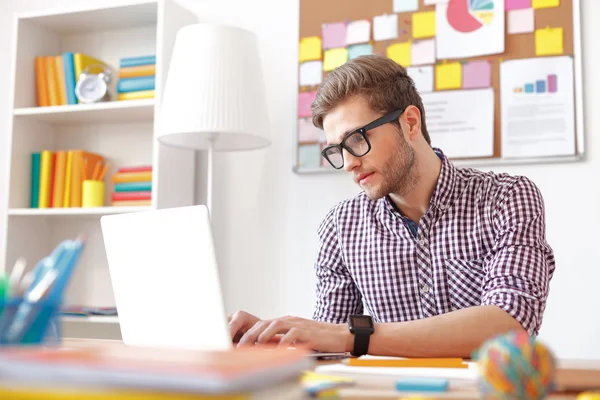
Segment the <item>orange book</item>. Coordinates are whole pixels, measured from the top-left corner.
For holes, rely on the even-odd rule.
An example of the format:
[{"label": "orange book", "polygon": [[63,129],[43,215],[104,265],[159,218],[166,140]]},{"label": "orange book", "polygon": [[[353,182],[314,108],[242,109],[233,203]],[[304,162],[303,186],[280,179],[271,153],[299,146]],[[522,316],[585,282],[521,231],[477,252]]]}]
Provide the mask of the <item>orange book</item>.
[{"label": "orange book", "polygon": [[73,151],[69,150],[67,153],[67,159],[65,171],[65,179],[63,199],[63,207],[70,207],[71,189],[72,167]]},{"label": "orange book", "polygon": [[155,64],[150,64],[148,65],[144,65],[120,68],[119,73],[119,78],[139,77],[144,76],[150,76],[155,75],[156,67],[155,69]]},{"label": "orange book", "polygon": [[85,177],[91,177],[97,162],[104,163],[104,159],[102,155],[82,150],[73,150],[73,157],[71,167],[72,171],[71,174],[70,193],[71,191],[70,200],[70,207],[82,207],[82,184],[84,175],[82,172],[82,165],[87,165],[85,173]]},{"label": "orange book", "polygon": [[52,207],[55,208],[62,208],[64,205],[65,179],[65,175],[67,160],[67,151],[57,151],[55,157],[54,182],[53,186]]},{"label": "orange book", "polygon": [[63,63],[63,59],[62,55],[53,57],[56,70],[56,76],[55,76],[58,94],[58,105],[67,105],[67,100],[66,85],[64,71]]},{"label": "orange book", "polygon": [[47,72],[46,61],[44,56],[39,56],[35,58],[35,68],[36,80],[37,94],[38,106],[48,106],[49,104],[47,82]]},{"label": "orange book", "polygon": [[387,367],[408,367],[417,368],[421,367],[426,368],[468,368],[468,364],[466,364],[462,358],[384,358],[371,357],[367,358],[353,358],[346,361],[349,366]]},{"label": "orange book", "polygon": [[47,81],[49,104],[50,106],[54,106],[59,105],[60,98],[59,97],[59,90],[57,74],[58,73],[54,57],[46,57],[47,73]]},{"label": "orange book", "polygon": [[115,206],[150,206],[151,204],[151,200],[120,200],[118,201],[112,201],[112,205]]},{"label": "orange book", "polygon": [[152,171],[146,171],[144,172],[137,172],[117,173],[112,176],[112,182],[115,183],[138,182],[143,182],[152,181]]},{"label": "orange book", "polygon": [[50,208],[50,196],[52,173],[53,170],[52,165],[52,152],[48,150],[42,150],[41,155],[40,185],[38,207],[41,208]]}]

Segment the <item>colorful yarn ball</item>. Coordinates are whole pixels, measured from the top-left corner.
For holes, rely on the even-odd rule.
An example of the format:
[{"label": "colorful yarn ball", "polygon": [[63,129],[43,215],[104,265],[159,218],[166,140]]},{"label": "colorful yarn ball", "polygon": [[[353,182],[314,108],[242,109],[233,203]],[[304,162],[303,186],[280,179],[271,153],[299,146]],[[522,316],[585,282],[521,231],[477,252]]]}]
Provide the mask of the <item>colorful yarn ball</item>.
[{"label": "colorful yarn ball", "polygon": [[510,332],[490,339],[479,348],[473,358],[477,361],[477,366],[479,371],[478,384],[482,397],[488,399],[509,399],[532,400],[543,399],[553,391],[556,364],[554,356],[546,346],[524,332]]}]

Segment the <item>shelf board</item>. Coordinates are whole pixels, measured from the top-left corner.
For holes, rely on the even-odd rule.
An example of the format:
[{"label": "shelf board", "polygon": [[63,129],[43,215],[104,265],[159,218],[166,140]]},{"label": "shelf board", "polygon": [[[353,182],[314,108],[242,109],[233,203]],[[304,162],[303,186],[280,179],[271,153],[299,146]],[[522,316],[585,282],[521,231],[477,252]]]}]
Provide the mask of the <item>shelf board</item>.
[{"label": "shelf board", "polygon": [[78,316],[65,315],[61,316],[61,321],[72,323],[70,322],[83,323],[100,323],[117,324],[119,323],[118,316]]},{"label": "shelf board", "polygon": [[18,108],[13,111],[13,115],[18,118],[28,119],[59,124],[71,124],[101,122],[106,123],[121,122],[152,122],[154,117],[154,109],[155,99],[142,99],[138,100],[116,101],[103,102],[91,104],[82,104],[38,107]]},{"label": "shelf board", "polygon": [[86,208],[72,207],[74,208],[47,208],[43,209],[35,208],[15,208],[9,209],[8,214],[10,216],[54,216],[67,217],[71,216],[75,217],[80,216],[100,216],[104,215],[142,211],[151,209],[151,206],[133,206],[129,207],[123,206],[107,206],[109,207]]}]

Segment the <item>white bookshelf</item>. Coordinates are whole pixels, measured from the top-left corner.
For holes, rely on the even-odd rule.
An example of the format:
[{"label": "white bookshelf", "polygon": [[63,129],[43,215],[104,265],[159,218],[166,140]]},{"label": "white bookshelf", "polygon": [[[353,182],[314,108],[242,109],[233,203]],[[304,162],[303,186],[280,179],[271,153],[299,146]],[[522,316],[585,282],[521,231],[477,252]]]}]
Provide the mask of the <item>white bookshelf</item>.
[{"label": "white bookshelf", "polygon": [[[65,298],[66,304],[105,307],[115,305],[99,221],[101,215],[189,205],[194,203],[195,181],[195,155],[193,151],[159,146],[156,137],[156,119],[176,33],[182,26],[197,22],[197,16],[172,0],[131,0],[125,4],[99,8],[91,2],[77,2],[77,8],[59,10],[54,9],[15,16],[13,41],[11,105],[7,147],[11,149],[7,165],[8,176],[4,179],[7,209],[3,210],[7,223],[2,236],[3,272],[9,273],[17,258],[25,256],[29,269],[53,250],[60,241],[83,234],[88,238],[80,263],[72,279]],[[60,208],[30,209],[31,153],[43,150],[55,150],[82,149],[102,154],[110,165],[105,182],[105,208]],[[36,89],[34,60],[36,56],[61,54],[65,52],[81,52],[104,61],[112,68],[111,101],[101,103],[38,107]],[[111,175],[119,166],[149,164],[153,165],[152,204],[147,207],[110,207]],[[116,101],[119,58],[156,54],[156,98],[130,101]],[[62,317],[72,336],[96,337],[97,324],[118,324],[118,317]]]}]

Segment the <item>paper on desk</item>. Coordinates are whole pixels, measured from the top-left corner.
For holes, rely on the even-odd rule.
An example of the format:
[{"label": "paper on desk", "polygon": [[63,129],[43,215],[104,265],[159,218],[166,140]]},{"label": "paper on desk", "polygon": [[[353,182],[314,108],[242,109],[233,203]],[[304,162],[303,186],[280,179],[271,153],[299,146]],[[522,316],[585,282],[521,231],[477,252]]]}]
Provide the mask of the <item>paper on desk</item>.
[{"label": "paper on desk", "polygon": [[319,366],[314,370],[318,373],[331,374],[340,374],[346,377],[362,376],[366,375],[373,376],[402,377],[412,377],[433,378],[446,379],[458,381],[475,381],[478,375],[477,366],[475,362],[467,362],[470,368],[420,368],[392,367],[367,367],[351,366],[340,363]]}]

